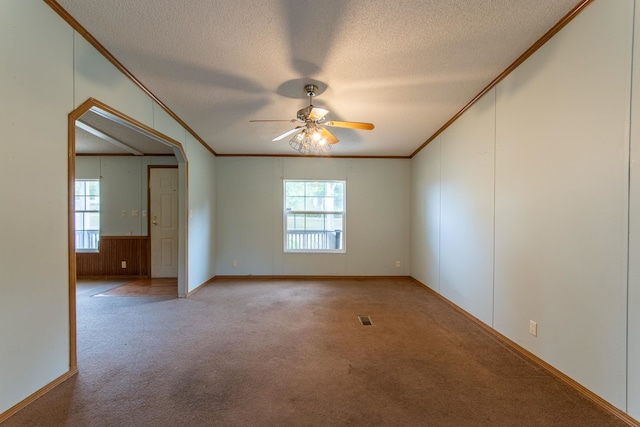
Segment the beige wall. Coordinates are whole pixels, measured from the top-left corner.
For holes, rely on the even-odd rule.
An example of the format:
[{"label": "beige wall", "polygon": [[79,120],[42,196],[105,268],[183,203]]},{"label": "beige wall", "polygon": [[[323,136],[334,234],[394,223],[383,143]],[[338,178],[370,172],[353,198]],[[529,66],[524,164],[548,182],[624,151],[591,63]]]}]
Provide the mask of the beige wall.
[{"label": "beige wall", "polygon": [[640,420],[640,172],[638,168],[640,160],[640,91],[640,12],[636,1],[636,10],[634,23],[633,64],[631,109],[630,150],[629,226],[629,281],[627,305],[628,309],[628,364],[627,380],[628,396],[627,394],[629,412],[633,417]]},{"label": "beige wall", "polygon": [[[271,275],[400,276],[409,274],[409,160],[379,159],[321,159],[233,157],[218,157],[216,162],[218,218],[217,227],[217,275]],[[346,254],[319,254],[283,253],[283,179],[323,179],[346,180]],[[239,264],[235,269],[231,264],[234,260]],[[396,267],[396,261],[400,261],[400,268]]]},{"label": "beige wall", "polygon": [[[201,160],[188,168],[189,176],[213,175],[214,157],[208,152],[150,98],[112,65],[70,27],[48,6],[40,0],[5,0],[0,3],[0,95],[0,131],[2,135],[3,166],[0,170],[0,177],[6,184],[0,192],[2,200],[2,220],[0,224],[0,342],[0,414],[69,371],[68,244],[68,212],[67,117],[70,112],[91,97],[183,144],[187,158],[192,154]],[[183,275],[193,281],[182,285],[191,290],[211,278],[214,261],[214,241],[204,243],[211,257],[191,261]],[[213,189],[189,188],[189,202],[197,205],[212,204],[215,198]],[[194,235],[202,228],[213,229],[213,218],[205,225],[200,217],[196,225],[189,227],[183,216],[181,227]],[[202,250],[203,241],[199,243],[191,251]],[[190,248],[182,247],[182,254],[188,252]],[[179,169],[187,173],[183,163]]]},{"label": "beige wall", "polygon": [[[147,236],[147,217],[142,215],[142,212],[148,210],[147,203],[147,173],[149,165],[177,165],[176,157],[172,156],[78,156],[75,161],[76,171],[76,179],[100,179],[101,204],[100,227],[100,236]],[[132,210],[138,210],[139,216],[130,215]],[[128,212],[125,216],[121,216],[122,209]]]},{"label": "beige wall", "polygon": [[[413,190],[412,275],[511,339],[632,416],[640,419],[639,369],[640,349],[639,279],[627,280],[627,255],[631,272],[638,271],[640,261],[636,255],[640,240],[632,233],[628,251],[628,192],[630,187],[634,208],[640,199],[635,168],[629,181],[629,118],[637,103],[630,105],[634,2],[630,0],[596,1],[434,141],[438,146],[424,150],[412,160]],[[529,334],[529,320],[538,322],[538,337]],[[426,208],[430,205],[440,210],[438,215]],[[632,232],[637,222],[632,212]],[[428,171],[439,168],[439,177]],[[640,143],[636,135],[631,146]]]},{"label": "beige wall", "polygon": [[3,1],[0,5],[0,99],[0,124],[2,155],[0,178],[4,184],[0,193],[2,217],[0,224],[0,343],[0,413],[63,374],[69,369],[68,277],[67,224],[67,115],[73,108],[73,31],[42,2]]}]

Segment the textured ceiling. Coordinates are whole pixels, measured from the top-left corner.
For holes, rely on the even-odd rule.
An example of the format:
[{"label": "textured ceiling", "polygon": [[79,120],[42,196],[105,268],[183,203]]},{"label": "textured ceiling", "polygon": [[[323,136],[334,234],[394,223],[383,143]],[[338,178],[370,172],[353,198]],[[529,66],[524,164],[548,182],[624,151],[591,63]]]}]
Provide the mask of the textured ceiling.
[{"label": "textured ceiling", "polygon": [[248,123],[253,119],[294,119],[297,110],[309,104],[303,89],[305,83],[317,83],[321,89],[313,104],[330,110],[327,119],[372,122],[376,127],[371,131],[331,128],[340,141],[331,151],[332,155],[359,156],[409,156],[576,5],[578,0],[324,0],[217,0],[135,0],[58,0],[59,4],[83,26],[140,81],[204,140],[217,154],[295,154],[286,139],[274,143],[270,140],[293,126],[289,123]]}]

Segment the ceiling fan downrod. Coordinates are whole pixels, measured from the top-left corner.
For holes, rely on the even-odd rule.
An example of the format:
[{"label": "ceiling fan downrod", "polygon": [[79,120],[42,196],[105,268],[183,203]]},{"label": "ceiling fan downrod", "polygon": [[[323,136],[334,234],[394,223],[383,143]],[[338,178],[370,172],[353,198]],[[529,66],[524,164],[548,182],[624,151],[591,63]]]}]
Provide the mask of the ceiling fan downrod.
[{"label": "ceiling fan downrod", "polygon": [[318,88],[316,85],[312,84],[306,84],[304,88],[307,94],[307,95],[310,99],[310,104],[311,102],[311,98],[317,95]]}]

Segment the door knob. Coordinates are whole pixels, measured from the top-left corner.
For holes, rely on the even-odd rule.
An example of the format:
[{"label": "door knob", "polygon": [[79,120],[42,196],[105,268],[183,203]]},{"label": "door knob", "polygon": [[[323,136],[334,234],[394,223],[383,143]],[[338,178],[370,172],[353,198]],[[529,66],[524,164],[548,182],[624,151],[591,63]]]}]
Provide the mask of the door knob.
[{"label": "door knob", "polygon": [[152,225],[154,225],[154,226],[158,224],[157,216],[154,215],[152,221]]}]

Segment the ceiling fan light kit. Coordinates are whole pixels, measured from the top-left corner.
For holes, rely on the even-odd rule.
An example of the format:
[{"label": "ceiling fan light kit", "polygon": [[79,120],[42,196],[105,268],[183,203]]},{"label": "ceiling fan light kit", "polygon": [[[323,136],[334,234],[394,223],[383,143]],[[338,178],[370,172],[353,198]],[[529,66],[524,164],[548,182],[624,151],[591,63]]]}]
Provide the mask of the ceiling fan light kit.
[{"label": "ceiling fan light kit", "polygon": [[331,149],[331,145],[321,134],[317,129],[310,132],[306,128],[293,136],[289,142],[289,145],[295,150],[303,154],[325,154]]},{"label": "ceiling fan light kit", "polygon": [[278,141],[294,134],[288,143],[292,148],[302,154],[324,155],[331,149],[331,146],[339,141],[325,126],[357,129],[364,130],[372,130],[375,126],[370,123],[338,121],[329,120],[325,122],[325,117],[330,111],[313,106],[312,99],[317,94],[318,88],[315,84],[306,84],[304,89],[309,99],[309,106],[298,110],[296,119],[290,120],[251,120],[251,122],[289,121],[293,123],[300,123],[300,125],[283,133],[271,141]]}]

